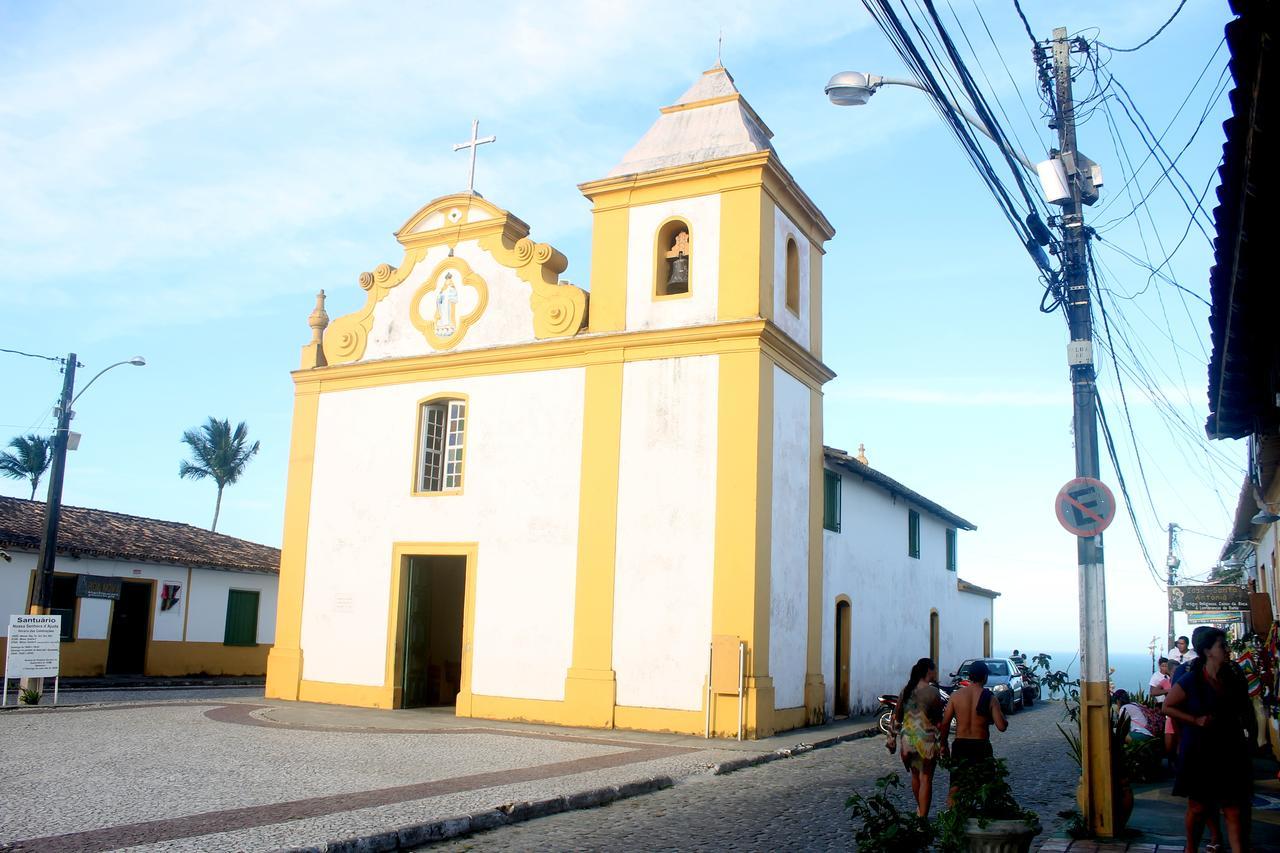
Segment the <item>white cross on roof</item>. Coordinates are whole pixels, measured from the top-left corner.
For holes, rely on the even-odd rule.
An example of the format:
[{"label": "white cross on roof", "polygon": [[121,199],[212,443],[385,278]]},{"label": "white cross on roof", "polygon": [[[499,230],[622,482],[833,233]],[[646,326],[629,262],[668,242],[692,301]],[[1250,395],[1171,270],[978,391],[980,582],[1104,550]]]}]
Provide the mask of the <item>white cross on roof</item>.
[{"label": "white cross on roof", "polygon": [[471,139],[467,142],[453,145],[453,151],[457,151],[470,148],[470,164],[467,190],[468,194],[474,195],[474,181],[476,161],[476,152],[479,145],[495,142],[496,136],[490,136],[478,139],[478,119],[473,120]]}]

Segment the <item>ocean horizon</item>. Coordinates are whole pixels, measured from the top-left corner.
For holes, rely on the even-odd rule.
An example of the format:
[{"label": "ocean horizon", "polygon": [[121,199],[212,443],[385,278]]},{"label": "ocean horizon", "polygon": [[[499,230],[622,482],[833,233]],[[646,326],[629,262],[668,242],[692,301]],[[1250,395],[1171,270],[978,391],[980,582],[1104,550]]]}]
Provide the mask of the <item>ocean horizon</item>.
[{"label": "ocean horizon", "polygon": [[[1150,677],[1153,671],[1150,653],[1113,652],[1108,655],[1108,666],[1115,671],[1111,675],[1112,689],[1124,689],[1132,693],[1136,690],[1148,691]],[[1079,653],[1075,651],[1047,651],[1052,659],[1052,667],[1056,670],[1064,670],[1073,678],[1079,678]],[[1027,656],[1029,665],[1032,657],[1041,652],[1025,649],[1018,650]],[[1011,650],[997,651],[998,656],[1010,656]]]}]

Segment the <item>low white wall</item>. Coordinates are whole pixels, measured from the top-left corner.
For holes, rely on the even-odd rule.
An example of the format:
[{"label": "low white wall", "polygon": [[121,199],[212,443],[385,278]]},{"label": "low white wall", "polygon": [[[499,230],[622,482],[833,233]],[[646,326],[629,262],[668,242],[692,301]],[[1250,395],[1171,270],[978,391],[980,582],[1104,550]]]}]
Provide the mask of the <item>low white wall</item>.
[{"label": "low white wall", "polygon": [[[575,368],[322,393],[319,404],[301,637],[306,680],[377,686],[384,683],[393,543],[478,543],[472,685],[475,694],[544,699],[563,699],[564,678],[571,661],[585,371]],[[412,494],[419,399],[438,393],[454,393],[468,396],[463,492],[425,497]]]},{"label": "low white wall", "polygon": [[808,617],[810,389],[779,367],[774,367],[773,447],[770,597],[771,616],[769,630],[769,671],[775,690],[775,708],[803,707],[807,655]]},{"label": "low white wall", "polygon": [[614,611],[613,657],[618,705],[693,710],[702,708],[711,620],[715,542],[716,468],[718,416],[718,355],[626,363],[624,368]]}]

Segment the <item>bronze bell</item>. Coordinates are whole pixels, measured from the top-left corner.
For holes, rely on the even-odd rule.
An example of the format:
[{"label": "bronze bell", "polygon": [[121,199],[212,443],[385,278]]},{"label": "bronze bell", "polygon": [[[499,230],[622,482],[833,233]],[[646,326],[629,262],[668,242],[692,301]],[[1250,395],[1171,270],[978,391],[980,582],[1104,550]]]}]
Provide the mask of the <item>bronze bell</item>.
[{"label": "bronze bell", "polygon": [[688,255],[680,254],[669,259],[669,275],[666,285],[666,293],[671,294],[688,292],[689,284],[688,272],[689,262]]}]

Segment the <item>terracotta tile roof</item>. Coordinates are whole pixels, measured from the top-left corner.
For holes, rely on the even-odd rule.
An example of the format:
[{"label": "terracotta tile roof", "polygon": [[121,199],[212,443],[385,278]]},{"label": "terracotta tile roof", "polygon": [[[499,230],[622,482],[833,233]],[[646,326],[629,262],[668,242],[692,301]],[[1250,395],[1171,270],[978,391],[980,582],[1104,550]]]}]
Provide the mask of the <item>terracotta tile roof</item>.
[{"label": "terracotta tile roof", "polygon": [[[63,505],[58,536],[58,554],[278,574],[281,555],[278,549],[180,523]],[[0,496],[0,547],[37,551],[42,534],[45,503]]]},{"label": "terracotta tile roof", "polygon": [[978,595],[993,599],[999,597],[1001,593],[977,585],[966,581],[962,579],[957,579],[957,587],[959,591]]}]

